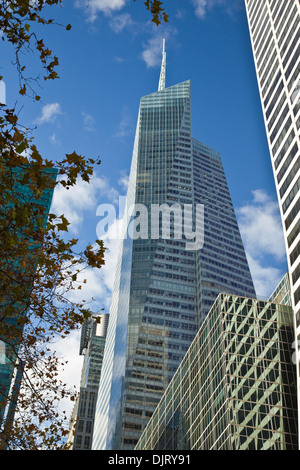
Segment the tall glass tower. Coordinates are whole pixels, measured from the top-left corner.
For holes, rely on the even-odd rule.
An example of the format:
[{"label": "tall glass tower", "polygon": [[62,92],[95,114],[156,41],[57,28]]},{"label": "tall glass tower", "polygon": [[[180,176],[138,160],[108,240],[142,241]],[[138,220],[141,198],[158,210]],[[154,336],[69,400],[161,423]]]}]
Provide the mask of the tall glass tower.
[{"label": "tall glass tower", "polygon": [[[298,0],[264,0],[245,0],[255,65],[267,136],[281,214],[286,246],[290,278],[292,301],[295,317],[296,338],[298,342],[296,349],[298,374],[299,378],[300,342],[300,137],[299,133],[300,123],[300,5]],[[300,404],[300,381],[298,387],[298,401]]]},{"label": "tall glass tower", "polygon": [[[165,89],[166,57],[164,48],[158,91],[142,98],[140,103],[126,206],[134,206],[136,218],[125,210],[126,217],[116,273],[94,425],[93,450],[106,449],[129,450],[134,448],[143,430],[191,343],[198,329],[220,291],[244,296],[255,297],[255,292],[230,196],[220,156],[217,152],[192,138],[191,105],[191,89],[189,80]],[[160,218],[152,217],[161,209]]]}]

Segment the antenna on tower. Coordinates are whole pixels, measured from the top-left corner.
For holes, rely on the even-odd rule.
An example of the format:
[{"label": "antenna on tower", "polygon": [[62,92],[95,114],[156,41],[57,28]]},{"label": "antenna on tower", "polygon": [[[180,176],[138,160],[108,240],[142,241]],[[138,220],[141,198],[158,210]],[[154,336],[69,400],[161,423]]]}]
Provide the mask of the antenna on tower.
[{"label": "antenna on tower", "polygon": [[165,89],[166,71],[166,60],[165,43],[165,39],[163,39],[163,47],[162,58],[162,62],[160,74],[159,84],[158,91],[164,90]]}]

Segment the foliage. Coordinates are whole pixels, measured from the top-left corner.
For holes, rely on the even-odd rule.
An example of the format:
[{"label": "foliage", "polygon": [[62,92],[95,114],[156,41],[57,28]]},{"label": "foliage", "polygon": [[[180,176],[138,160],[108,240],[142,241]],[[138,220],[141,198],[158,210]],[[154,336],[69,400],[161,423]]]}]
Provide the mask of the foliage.
[{"label": "foliage", "polygon": [[[68,422],[65,415],[59,411],[57,405],[62,398],[75,399],[75,390],[70,390],[58,379],[58,371],[64,364],[50,348],[50,344],[59,337],[64,338],[73,330],[79,327],[89,314],[84,301],[76,303],[69,301],[71,291],[82,287],[78,280],[79,274],[87,268],[98,269],[104,264],[104,246],[98,241],[80,250],[77,239],[68,239],[68,222],[63,215],[50,214],[45,218],[47,210],[42,203],[46,194],[53,191],[57,185],[62,185],[67,189],[76,184],[78,177],[89,183],[94,167],[99,161],[79,155],[74,151],[58,161],[49,161],[40,155],[29,130],[21,125],[15,110],[0,104],[0,308],[0,346],[5,349],[8,373],[17,364],[23,380],[17,382],[9,397],[2,388],[0,398],[0,412],[7,403],[16,411],[14,422],[10,413],[0,428],[0,449],[56,449],[66,447],[62,439],[68,431]],[[26,50],[36,49],[42,67],[45,80],[56,79],[58,60],[32,29],[34,24],[49,25],[55,22],[42,16],[44,7],[58,5],[62,0],[27,0],[9,1],[3,0],[0,4],[0,26],[2,40],[10,42],[14,47],[16,64],[20,83],[19,94],[24,95],[30,93],[39,101],[32,85],[32,79],[25,76],[26,68],[20,60]]]},{"label": "foliage", "polygon": [[[57,185],[62,185],[67,189],[75,184],[79,177],[88,183],[93,174],[93,167],[101,162],[77,154],[75,151],[59,161],[49,161],[41,156],[31,136],[30,130],[21,125],[15,109],[10,109],[0,104],[0,317],[0,351],[5,344],[6,357],[11,361],[6,365],[11,372],[16,364],[19,375],[9,396],[0,389],[0,449],[67,449],[63,439],[68,431],[68,421],[64,413],[59,412],[57,405],[64,397],[75,400],[76,393],[58,379],[58,371],[64,364],[51,349],[50,344],[59,337],[65,337],[91,315],[84,302],[75,303],[68,300],[71,290],[82,288],[78,275],[87,268],[98,269],[104,264],[104,245],[98,241],[80,251],[77,239],[68,239],[68,222],[63,215],[50,214],[45,220],[45,207],[41,203],[46,193],[54,190]],[[19,79],[19,92],[21,96],[27,95],[39,102],[40,96],[35,93],[35,84],[40,78],[33,78],[24,61],[27,52],[36,53],[43,72],[42,80],[57,80],[58,59],[37,34],[37,30],[44,31],[42,27],[56,24],[54,20],[45,16],[53,7],[62,4],[62,0],[0,0],[0,22],[1,40],[13,46],[14,60]],[[159,0],[147,0],[143,3],[152,16],[152,21],[158,25],[163,21],[168,22],[168,16]],[[6,420],[1,423],[1,412],[6,404],[12,405]],[[64,25],[68,32],[72,25]],[[52,177],[57,170],[58,179]]]},{"label": "foliage", "polygon": [[145,4],[147,10],[151,13],[152,17],[152,22],[154,22],[157,26],[161,23],[162,19],[164,22],[168,22],[168,15],[167,15],[163,6],[163,2],[162,2],[158,0],[147,0],[143,3]]},{"label": "foliage", "polygon": [[[67,233],[69,224],[64,215],[50,214],[45,224],[45,207],[40,203],[47,191],[52,191],[59,183],[67,188],[75,184],[78,177],[88,182],[92,174],[93,165],[98,162],[83,157],[75,153],[69,154],[60,162],[55,163],[59,177],[56,181],[51,175],[54,168],[54,162],[45,161],[18,125],[18,120],[12,110],[6,110],[0,121],[0,181],[2,191],[0,195],[0,300],[1,304],[0,323],[0,339],[6,344],[6,354],[13,363],[17,359],[21,365],[25,364],[23,384],[18,403],[18,411],[19,419],[15,421],[13,430],[7,437],[7,428],[3,430],[2,439],[14,447],[33,448],[37,445],[49,446],[56,442],[58,430],[62,430],[55,405],[64,396],[75,397],[56,379],[59,360],[50,352],[49,343],[58,336],[65,337],[73,330],[79,327],[88,314],[84,302],[75,303],[68,300],[68,294],[72,290],[81,288],[78,278],[79,273],[87,267],[98,269],[104,264],[104,248],[102,243],[97,240],[95,250],[90,244],[82,251],[77,249],[78,239],[67,240],[63,235]],[[51,442],[43,424],[51,421],[52,430],[56,429]],[[20,152],[26,150],[26,156]]]},{"label": "foliage", "polygon": [[[0,3],[0,30],[3,32],[1,37],[3,41],[7,41],[13,45],[15,56],[15,62],[19,75],[20,88],[19,93],[24,96],[30,89],[36,100],[40,100],[40,96],[36,95],[32,86],[33,78],[26,76],[26,66],[22,62],[23,52],[26,51],[36,50],[44,72],[44,80],[54,79],[59,78],[55,68],[58,66],[58,59],[44,43],[43,38],[38,38],[36,33],[33,29],[34,24],[47,25],[55,24],[53,19],[47,19],[42,15],[43,11],[46,6],[52,6],[61,4],[63,0],[2,0]],[[72,25],[67,25],[65,29],[70,30]]]}]

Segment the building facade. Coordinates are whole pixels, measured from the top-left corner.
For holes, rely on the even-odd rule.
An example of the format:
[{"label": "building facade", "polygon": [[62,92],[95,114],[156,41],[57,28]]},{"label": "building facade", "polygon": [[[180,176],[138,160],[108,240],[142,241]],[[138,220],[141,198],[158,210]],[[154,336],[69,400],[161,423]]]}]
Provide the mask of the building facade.
[{"label": "building facade", "polygon": [[292,351],[291,346],[294,336],[293,321],[293,311],[291,306],[224,294],[220,294],[201,327],[136,446],[137,450],[297,450],[297,417],[296,372],[291,360]]},{"label": "building facade", "polygon": [[289,273],[286,273],[276,287],[268,300],[271,302],[278,303],[285,305],[288,305],[292,307],[292,300],[291,295],[290,282]]},{"label": "building facade", "polygon": [[[263,2],[259,0],[245,0],[255,65],[267,136],[284,231],[291,286],[291,294],[295,317],[296,338],[299,346],[300,342],[300,190],[300,137],[299,133],[300,121],[300,5],[298,0],[267,0]],[[297,366],[299,375],[300,348],[297,348]],[[300,388],[298,388],[299,399],[300,401]]]},{"label": "building facade", "polygon": [[[188,80],[165,89],[166,56],[164,51],[158,91],[142,98],[140,103],[125,212],[125,219],[112,299],[109,324],[98,397],[93,440],[93,449],[133,449],[147,423],[217,296],[222,291],[255,297],[255,292],[230,196],[220,156],[217,152],[192,137],[191,100],[191,86]],[[133,218],[127,209],[133,206],[138,216]]]},{"label": "building facade", "polygon": [[92,445],[92,440],[96,405],[97,395],[101,373],[109,317],[106,313],[99,316],[99,324],[93,317],[85,321],[82,328],[80,342],[79,354],[84,356],[80,385],[80,391],[74,407],[70,421],[70,432],[68,438],[68,442],[71,450],[90,450]]},{"label": "building facade", "polygon": [[[34,281],[34,275],[37,264],[35,257],[35,246],[31,239],[27,240],[26,230],[28,218],[22,221],[16,232],[19,239],[27,243],[28,249],[25,254],[18,245],[14,245],[15,254],[13,263],[3,246],[3,255],[1,261],[3,269],[0,284],[2,295],[0,302],[2,307],[0,316],[2,328],[0,334],[0,424],[6,413],[6,421],[13,419],[16,402],[22,377],[22,372],[21,368],[16,369],[16,359],[23,327],[17,324],[21,316],[26,314],[26,296],[31,289]],[[0,217],[1,229],[4,233],[8,228],[11,219],[7,214],[13,207],[12,200],[18,200],[27,211],[30,205],[30,215],[31,233],[38,238],[40,223],[37,218],[41,218],[44,227],[47,221],[53,194],[54,182],[57,176],[57,169],[53,168],[43,169],[43,176],[47,181],[46,187],[38,198],[34,197],[29,183],[24,185],[21,181],[25,170],[20,167],[8,168],[3,167],[5,178],[11,178],[11,193],[2,194],[2,203],[0,209]],[[22,287],[23,301],[11,295],[13,285],[17,287],[20,283]],[[5,315],[5,307],[10,310],[13,305],[13,314]],[[12,388],[14,388],[13,399],[7,399]],[[7,283],[9,278],[10,290],[7,290]]]}]

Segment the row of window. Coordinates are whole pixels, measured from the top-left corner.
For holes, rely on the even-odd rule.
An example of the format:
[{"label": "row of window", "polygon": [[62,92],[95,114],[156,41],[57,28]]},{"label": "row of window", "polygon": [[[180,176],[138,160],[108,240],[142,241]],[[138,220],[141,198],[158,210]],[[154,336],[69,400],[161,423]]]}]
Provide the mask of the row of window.
[{"label": "row of window", "polygon": [[[279,185],[281,181],[290,165],[298,151],[298,146],[297,141],[293,146],[288,154],[287,154],[282,166],[280,170],[277,175],[277,181]],[[296,168],[299,164],[299,157],[296,163],[294,164]],[[283,186],[286,183],[283,183],[282,188]],[[283,194],[281,194],[282,198]],[[288,175],[287,180],[289,177]]]},{"label": "row of window", "polygon": [[289,248],[291,246],[296,239],[298,235],[300,232],[300,224],[296,224],[287,238]]},{"label": "row of window", "polygon": [[285,220],[285,227],[287,231],[296,218],[300,211],[300,199],[298,199],[294,206],[288,214]]},{"label": "row of window", "polygon": [[300,187],[300,177],[299,177],[293,186],[286,198],[282,206],[283,212],[284,213],[286,212],[295,198],[299,193]]}]

